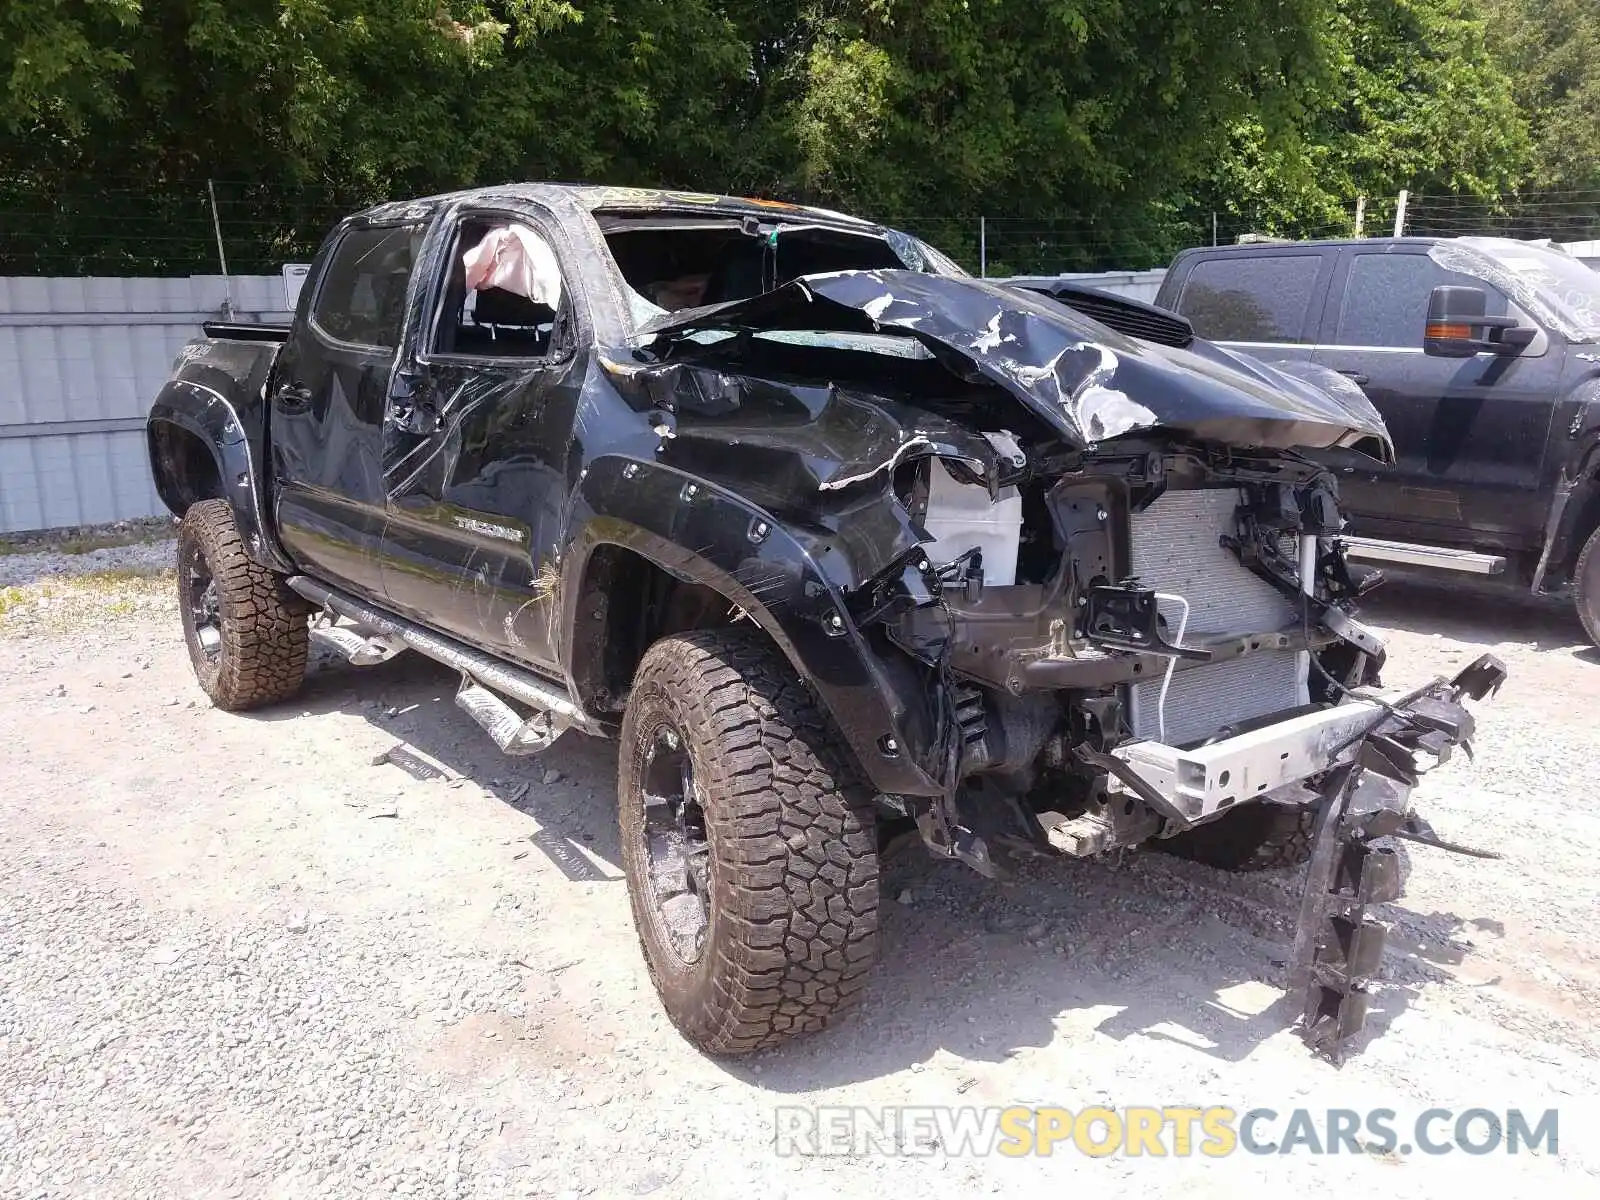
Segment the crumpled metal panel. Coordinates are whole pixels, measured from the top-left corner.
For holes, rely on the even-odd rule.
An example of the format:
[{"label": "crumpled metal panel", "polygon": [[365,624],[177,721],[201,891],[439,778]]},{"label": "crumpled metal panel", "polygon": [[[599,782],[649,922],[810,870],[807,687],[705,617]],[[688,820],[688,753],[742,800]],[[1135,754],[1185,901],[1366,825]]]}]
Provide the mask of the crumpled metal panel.
[{"label": "crumpled metal panel", "polygon": [[839,271],[806,276],[750,299],[667,314],[640,325],[637,336],[645,343],[665,335],[713,329],[764,331],[784,329],[835,330],[848,333],[902,332],[916,339],[961,378],[993,384],[1018,398],[1070,443],[1083,446],[1141,430],[1162,429],[1233,445],[1277,448],[1367,445],[1388,462],[1394,455],[1383,419],[1365,397],[1337,392],[1202,341],[1185,350],[1148,344],[1117,333],[1053,301],[988,281],[903,270]]}]

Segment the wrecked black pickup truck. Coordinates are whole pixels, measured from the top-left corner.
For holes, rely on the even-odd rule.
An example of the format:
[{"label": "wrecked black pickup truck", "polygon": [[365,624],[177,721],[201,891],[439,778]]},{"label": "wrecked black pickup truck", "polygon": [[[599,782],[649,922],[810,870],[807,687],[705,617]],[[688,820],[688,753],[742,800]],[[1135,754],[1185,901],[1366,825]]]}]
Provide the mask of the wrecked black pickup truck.
[{"label": "wrecked black pickup truck", "polygon": [[200,685],[222,709],[284,702],[299,688],[312,640],[366,666],[411,649],[460,672],[458,703],[509,754],[537,754],[570,729],[619,737],[619,840],[643,953],[671,1019],[705,1051],[740,1054],[816,1028],[860,997],[877,946],[880,848],[903,834],[991,876],[1024,855],[1085,858],[1147,843],[1231,869],[1311,863],[1293,970],[1311,1043],[1333,1051],[1360,1026],[1384,931],[1363,910],[1399,894],[1398,856],[1374,837],[1434,838],[1407,810],[1417,775],[1472,735],[1464,700],[1494,691],[1504,672],[1492,658],[1400,698],[1373,694],[1385,648],[1352,614],[1363,581],[1346,570],[1335,482],[1305,455],[1334,445],[1390,459],[1386,428],[1359,390],[1317,368],[1274,369],[1197,340],[1182,319],[1108,297],[1036,296],[974,279],[919,239],[831,212],[690,194],[526,184],[387,205],[342,222],[317,256],[292,326],[215,325],[186,348],[148,416],[149,453],[161,496],[182,520],[178,555],[183,628]]}]

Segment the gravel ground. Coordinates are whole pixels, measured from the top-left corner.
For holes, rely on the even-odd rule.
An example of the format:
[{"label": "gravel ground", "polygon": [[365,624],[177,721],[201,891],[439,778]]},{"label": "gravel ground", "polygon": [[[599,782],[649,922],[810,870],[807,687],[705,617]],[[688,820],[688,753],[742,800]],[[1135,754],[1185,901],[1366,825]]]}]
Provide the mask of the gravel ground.
[{"label": "gravel ground", "polygon": [[[1410,894],[1385,914],[1395,927],[1365,1047],[1340,1070],[1312,1058],[1289,1031],[1283,969],[1299,886],[1293,877],[1234,877],[1159,855],[1036,866],[1005,886],[910,852],[886,869],[883,956],[864,1010],[830,1033],[742,1063],[709,1062],[679,1040],[657,1008],[631,928],[612,812],[615,749],[573,734],[532,764],[501,758],[452,705],[453,678],[411,655],[366,672],[322,665],[297,704],[246,717],[212,711],[191,681],[166,578],[140,573],[171,546],[135,553],[130,574],[86,564],[93,586],[40,609],[41,593],[69,585],[16,574],[0,617],[0,744],[7,746],[9,803],[0,807],[0,1196],[478,1197],[567,1195],[736,1197],[1033,1194],[1086,1185],[1107,1196],[1332,1194],[1355,1186],[1445,1197],[1487,1188],[1508,1196],[1595,1194],[1600,1154],[1585,1135],[1600,1115],[1600,958],[1595,951],[1599,660],[1567,616],[1448,594],[1392,589],[1368,615],[1391,634],[1391,685],[1411,686],[1494,648],[1513,677],[1482,719],[1476,766],[1460,760],[1427,780],[1420,805],[1444,835],[1504,852],[1490,864],[1412,847]],[[777,1105],[1197,1105],[1561,1110],[1561,1152],[1535,1156],[1130,1158],[776,1157],[772,1113]],[[399,745],[440,765],[440,778],[419,780],[384,758]]]},{"label": "gravel ground", "polygon": [[169,539],[97,548],[81,554],[70,554],[57,549],[13,552],[0,556],[0,587],[25,587],[33,584],[111,571],[152,572],[171,569],[175,542]]}]

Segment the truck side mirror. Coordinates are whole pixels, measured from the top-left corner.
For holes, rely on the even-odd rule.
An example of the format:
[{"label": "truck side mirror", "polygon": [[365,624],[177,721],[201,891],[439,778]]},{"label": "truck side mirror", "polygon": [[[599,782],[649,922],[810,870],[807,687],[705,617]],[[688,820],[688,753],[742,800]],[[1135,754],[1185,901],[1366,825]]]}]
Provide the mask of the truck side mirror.
[{"label": "truck side mirror", "polygon": [[1452,358],[1470,358],[1480,353],[1512,355],[1521,353],[1534,339],[1536,331],[1519,325],[1513,316],[1487,316],[1488,295],[1483,288],[1445,284],[1435,288],[1430,295],[1424,339],[1424,352],[1430,356]]}]

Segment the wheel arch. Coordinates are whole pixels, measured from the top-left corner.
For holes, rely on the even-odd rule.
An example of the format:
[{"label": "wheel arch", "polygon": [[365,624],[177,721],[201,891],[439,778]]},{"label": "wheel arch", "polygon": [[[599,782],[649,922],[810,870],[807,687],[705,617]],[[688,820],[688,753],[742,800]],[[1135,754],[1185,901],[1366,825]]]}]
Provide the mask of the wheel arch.
[{"label": "wheel arch", "polygon": [[[943,788],[918,761],[927,740],[924,695],[909,672],[901,674],[877,654],[851,620],[836,586],[797,533],[744,499],[660,465],[593,462],[577,494],[578,511],[562,558],[562,620],[567,672],[579,700],[586,708],[619,711],[640,659],[653,641],[670,633],[748,620],[776,645],[842,731],[867,776],[881,792],[938,796]],[[709,594],[727,606],[723,613],[682,625],[685,608],[672,609],[672,596],[705,599]]]},{"label": "wheel arch", "polygon": [[220,498],[229,504],[248,555],[263,565],[286,574],[294,569],[272,530],[268,515],[262,444],[258,435],[253,446],[249,431],[233,403],[218,390],[180,377],[166,384],[152,406],[145,426],[152,477],[161,500],[174,515],[181,518],[195,502]]}]

